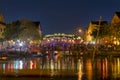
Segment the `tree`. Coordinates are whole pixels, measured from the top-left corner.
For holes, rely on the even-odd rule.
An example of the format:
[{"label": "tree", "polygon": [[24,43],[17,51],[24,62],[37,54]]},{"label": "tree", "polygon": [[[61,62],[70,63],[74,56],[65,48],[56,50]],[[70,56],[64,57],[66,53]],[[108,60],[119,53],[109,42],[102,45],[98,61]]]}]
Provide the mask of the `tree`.
[{"label": "tree", "polygon": [[110,24],[102,24],[104,25],[100,25],[99,29],[97,28],[99,27],[97,26],[96,25],[92,32],[91,35],[92,36],[96,39],[97,35],[97,34],[98,30],[100,30],[99,31],[98,38],[99,42],[101,38],[101,40],[106,37],[110,37],[110,33],[111,35],[110,30]]},{"label": "tree", "polygon": [[21,39],[25,40],[29,39],[34,40],[40,40],[41,36],[39,32],[39,29],[36,25],[36,24],[31,21],[26,21],[26,23],[23,23],[21,26],[21,31],[19,37]]},{"label": "tree", "polygon": [[[106,24],[101,26],[100,25],[98,37],[101,38],[106,37],[104,36],[109,36],[110,34],[109,30],[110,30],[109,26],[110,28],[109,24]],[[92,31],[91,35],[95,38],[96,38],[98,30],[98,26],[94,26],[97,27]]]},{"label": "tree", "polygon": [[41,34],[40,36],[38,25],[37,26],[34,22],[27,20],[23,20],[21,21],[17,21],[10,24],[7,24],[6,28],[3,34],[3,36],[4,36],[6,40],[15,39],[28,40],[26,39],[36,40],[40,40],[41,38]]},{"label": "tree", "polygon": [[19,36],[20,29],[19,31],[20,27],[20,22],[19,21],[15,21],[17,22],[13,22],[12,24],[7,24],[5,30],[2,35],[3,35],[6,40],[15,39],[19,37],[18,34]]}]

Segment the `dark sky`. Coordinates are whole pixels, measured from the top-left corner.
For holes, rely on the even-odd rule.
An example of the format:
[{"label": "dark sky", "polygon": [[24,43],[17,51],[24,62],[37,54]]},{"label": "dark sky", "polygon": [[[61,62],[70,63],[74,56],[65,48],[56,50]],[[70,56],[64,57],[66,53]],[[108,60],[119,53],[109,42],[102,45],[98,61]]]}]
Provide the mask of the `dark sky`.
[{"label": "dark sky", "polygon": [[88,27],[91,20],[99,20],[99,18],[101,15],[103,20],[111,21],[111,20],[113,16],[114,12],[119,11],[120,11],[120,0],[0,0],[0,12],[2,12],[4,16],[6,23],[10,23],[10,22],[18,20],[27,19],[35,21],[40,21],[41,23],[43,34],[62,33],[69,33],[74,32],[75,29],[79,27]]}]

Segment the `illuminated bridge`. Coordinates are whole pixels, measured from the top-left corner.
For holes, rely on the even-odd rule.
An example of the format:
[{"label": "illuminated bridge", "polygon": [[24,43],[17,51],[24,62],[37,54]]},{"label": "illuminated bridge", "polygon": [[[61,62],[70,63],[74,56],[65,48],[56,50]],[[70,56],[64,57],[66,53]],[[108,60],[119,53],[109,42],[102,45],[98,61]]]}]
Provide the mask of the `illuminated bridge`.
[{"label": "illuminated bridge", "polygon": [[81,38],[74,35],[69,34],[65,34],[61,33],[63,34],[58,33],[58,34],[49,35],[45,35],[42,41],[41,40],[41,45],[46,47],[50,50],[51,50],[55,49],[54,50],[58,49],[56,50],[61,49],[59,50],[63,49],[61,50],[65,49],[63,50],[68,50],[68,49],[71,45],[78,44],[82,42],[82,39]]}]

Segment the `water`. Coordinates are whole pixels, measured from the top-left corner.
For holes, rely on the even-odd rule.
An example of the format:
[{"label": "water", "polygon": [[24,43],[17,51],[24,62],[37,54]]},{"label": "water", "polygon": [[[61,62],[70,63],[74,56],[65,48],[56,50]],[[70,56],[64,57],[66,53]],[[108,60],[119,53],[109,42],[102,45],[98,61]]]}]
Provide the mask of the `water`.
[{"label": "water", "polygon": [[38,57],[28,58],[14,59],[6,60],[8,59],[2,60],[0,60],[0,80],[115,80],[120,79],[120,58],[118,57],[97,57],[93,63],[92,60],[92,59],[87,57],[77,56],[57,56],[57,55],[52,58],[48,57],[50,56]]}]

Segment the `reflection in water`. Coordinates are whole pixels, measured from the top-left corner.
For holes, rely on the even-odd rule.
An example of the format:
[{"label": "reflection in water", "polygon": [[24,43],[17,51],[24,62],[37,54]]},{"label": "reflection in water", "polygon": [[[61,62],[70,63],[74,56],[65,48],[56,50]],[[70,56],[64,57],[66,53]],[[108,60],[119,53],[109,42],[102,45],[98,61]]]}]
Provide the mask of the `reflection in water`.
[{"label": "reflection in water", "polygon": [[[37,58],[26,58],[15,60],[4,61],[0,61],[0,76],[8,76],[6,75],[13,76],[32,76],[40,76],[44,75],[49,76],[53,78],[56,78],[58,75],[57,80],[60,80],[59,77],[60,76],[72,76],[73,80],[75,79],[76,80],[76,75],[78,79],[79,80],[104,80],[108,79],[115,80],[120,78],[120,58],[110,57],[105,57],[99,58],[99,57],[95,59],[94,65],[92,64],[92,60],[91,58],[87,58],[81,57],[80,58],[76,56],[61,56],[63,57],[55,56],[54,58],[50,59],[49,58],[48,54],[47,56],[45,56]],[[64,79],[60,79],[62,80]]]},{"label": "reflection in water", "polygon": [[86,69],[87,69],[86,73],[88,77],[88,80],[92,80],[92,63],[91,59],[88,59],[86,62]]},{"label": "reflection in water", "polygon": [[108,76],[108,62],[107,58],[102,58],[104,59],[97,59],[97,66],[98,72],[102,78],[102,79],[106,79]]},{"label": "reflection in water", "polygon": [[120,58],[116,58],[115,60],[114,58],[113,68],[112,72],[113,74],[114,79],[115,78],[120,77]]},{"label": "reflection in water", "polygon": [[81,63],[83,63],[81,59],[79,59],[78,62],[78,80],[82,80],[82,76],[83,74],[82,70],[83,64]]}]

